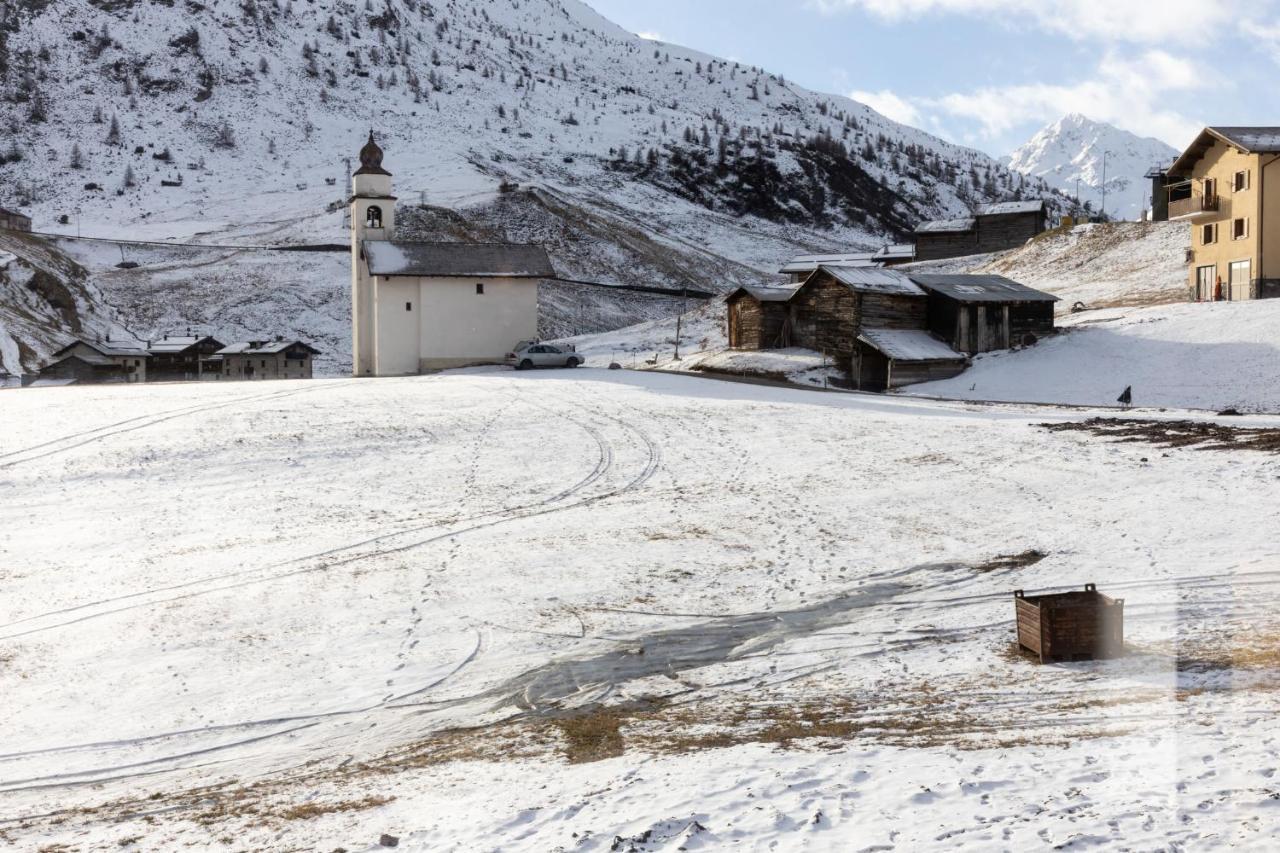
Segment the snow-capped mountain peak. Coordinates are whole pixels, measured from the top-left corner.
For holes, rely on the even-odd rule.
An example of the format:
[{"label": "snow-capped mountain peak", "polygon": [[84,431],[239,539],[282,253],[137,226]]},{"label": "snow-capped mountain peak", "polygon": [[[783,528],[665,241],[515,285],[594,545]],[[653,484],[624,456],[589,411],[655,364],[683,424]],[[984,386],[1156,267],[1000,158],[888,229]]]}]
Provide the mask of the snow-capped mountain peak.
[{"label": "snow-capped mountain peak", "polygon": [[1096,212],[1102,208],[1104,179],[1106,183],[1106,213],[1115,218],[1137,219],[1148,205],[1149,185],[1143,177],[1151,167],[1170,163],[1179,152],[1157,139],[1141,137],[1103,122],[1096,121],[1078,113],[1073,113],[1048,126],[1012,154],[1009,161],[1010,168],[1025,175],[1041,178],[1074,198],[1078,190],[1081,202],[1088,202]]}]

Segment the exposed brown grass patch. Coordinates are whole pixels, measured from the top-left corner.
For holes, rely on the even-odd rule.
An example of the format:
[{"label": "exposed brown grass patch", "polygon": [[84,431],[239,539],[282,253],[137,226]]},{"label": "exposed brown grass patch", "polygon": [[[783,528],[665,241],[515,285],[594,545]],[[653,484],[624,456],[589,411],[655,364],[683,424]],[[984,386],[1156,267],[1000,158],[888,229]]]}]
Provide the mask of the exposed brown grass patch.
[{"label": "exposed brown grass patch", "polygon": [[1208,422],[1186,421],[1161,421],[1134,419],[1095,418],[1082,422],[1041,424],[1042,428],[1054,432],[1084,432],[1097,437],[1108,438],[1120,443],[1145,443],[1167,448],[1187,448],[1210,451],[1233,450],[1248,450],[1270,453],[1280,453],[1280,429],[1240,428]]},{"label": "exposed brown grass patch", "polygon": [[1221,638],[1193,646],[1179,647],[1176,659],[1177,669],[1182,672],[1211,672],[1233,670],[1251,671],[1280,670],[1280,634],[1261,634],[1227,638]]},{"label": "exposed brown grass patch", "polygon": [[627,718],[625,714],[617,710],[600,708],[581,714],[555,720],[553,724],[563,738],[565,755],[571,764],[591,763],[623,755],[626,745],[620,730]]},{"label": "exposed brown grass patch", "polygon": [[284,810],[277,813],[279,817],[291,821],[315,819],[330,814],[365,811],[386,805],[394,801],[394,797],[369,796],[362,799],[325,803],[305,803]]},{"label": "exposed brown grass patch", "polygon": [[1010,571],[1033,566],[1048,558],[1048,554],[1032,548],[1019,554],[1005,555],[999,556],[973,567],[978,571],[983,572]]}]

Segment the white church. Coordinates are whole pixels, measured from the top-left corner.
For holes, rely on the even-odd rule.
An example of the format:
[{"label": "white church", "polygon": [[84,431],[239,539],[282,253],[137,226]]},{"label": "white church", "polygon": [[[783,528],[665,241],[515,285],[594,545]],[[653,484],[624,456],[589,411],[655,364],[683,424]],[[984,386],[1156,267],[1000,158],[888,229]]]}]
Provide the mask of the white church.
[{"label": "white church", "polygon": [[383,152],[371,134],[360,154],[361,166],[354,176],[351,205],[353,330],[353,370],[356,377],[406,376],[461,366],[498,363],[519,342],[537,339],[539,282],[557,276],[544,249],[534,245],[395,242],[395,204],[390,173],[383,168]]}]

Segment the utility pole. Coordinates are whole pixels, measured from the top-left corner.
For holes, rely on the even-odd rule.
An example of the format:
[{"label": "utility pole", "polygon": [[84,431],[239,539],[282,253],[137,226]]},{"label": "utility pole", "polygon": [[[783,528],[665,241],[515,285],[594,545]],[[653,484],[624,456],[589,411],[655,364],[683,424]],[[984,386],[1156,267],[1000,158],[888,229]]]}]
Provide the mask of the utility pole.
[{"label": "utility pole", "polygon": [[1107,173],[1107,160],[1109,155],[1109,151],[1103,151],[1103,173],[1102,186],[1101,215],[1102,219],[1106,220]]},{"label": "utility pole", "polygon": [[682,288],[682,303],[680,313],[677,319],[677,324],[675,350],[675,360],[679,362],[680,358],[679,352],[682,333],[682,325],[683,317],[687,309],[687,283]]}]

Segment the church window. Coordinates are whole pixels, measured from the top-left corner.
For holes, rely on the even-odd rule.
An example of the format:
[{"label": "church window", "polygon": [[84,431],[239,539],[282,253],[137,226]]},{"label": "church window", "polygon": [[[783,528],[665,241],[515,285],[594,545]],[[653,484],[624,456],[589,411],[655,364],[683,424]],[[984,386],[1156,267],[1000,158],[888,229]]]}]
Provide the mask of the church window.
[{"label": "church window", "polygon": [[484,295],[485,291],[485,285],[482,283],[476,283],[476,295]]},{"label": "church window", "polygon": [[383,228],[382,221],[382,209],[377,205],[368,207],[366,221],[367,227],[377,229]]}]

